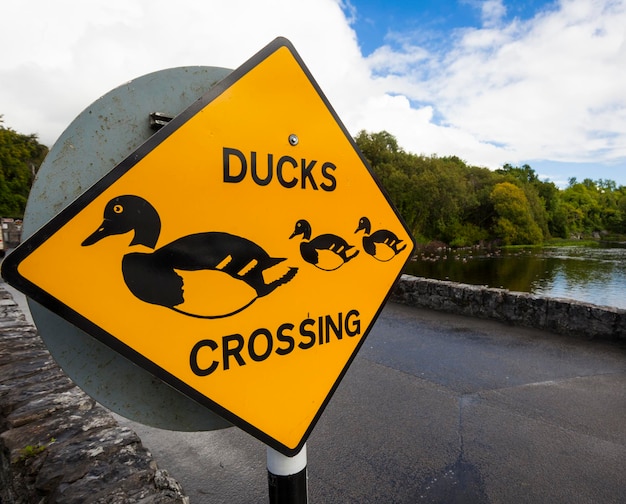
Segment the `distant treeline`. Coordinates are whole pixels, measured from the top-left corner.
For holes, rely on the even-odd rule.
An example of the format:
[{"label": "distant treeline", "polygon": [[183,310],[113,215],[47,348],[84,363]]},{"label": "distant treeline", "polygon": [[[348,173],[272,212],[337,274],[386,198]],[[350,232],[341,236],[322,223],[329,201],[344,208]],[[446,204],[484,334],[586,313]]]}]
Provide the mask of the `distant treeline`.
[{"label": "distant treeline", "polygon": [[441,241],[452,246],[465,246],[487,241],[500,243],[504,245],[539,244],[554,238],[579,238],[596,234],[626,235],[626,186],[616,186],[615,181],[586,179],[581,182],[572,177],[567,188],[559,189],[553,182],[541,181],[530,166],[515,167],[508,164],[494,171],[486,168],[470,166],[456,156],[441,157],[410,154],[399,147],[395,137],[385,131],[374,133],[362,131],[355,138],[356,142],[401,214],[418,242]]},{"label": "distant treeline", "polygon": [[[371,133],[361,131],[355,140],[403,217],[418,242],[440,241],[453,246],[464,246],[484,242],[496,242],[506,245],[542,243],[553,238],[578,238],[595,234],[626,235],[626,186],[617,186],[612,180],[570,179],[568,188],[559,189],[553,182],[541,181],[530,166],[517,167],[506,165],[496,171],[468,165],[456,156],[441,157],[410,154],[399,147],[396,138],[387,132]],[[0,216],[22,218],[34,176],[48,151],[47,147],[39,143],[36,135],[24,135],[4,126],[0,114]]]}]

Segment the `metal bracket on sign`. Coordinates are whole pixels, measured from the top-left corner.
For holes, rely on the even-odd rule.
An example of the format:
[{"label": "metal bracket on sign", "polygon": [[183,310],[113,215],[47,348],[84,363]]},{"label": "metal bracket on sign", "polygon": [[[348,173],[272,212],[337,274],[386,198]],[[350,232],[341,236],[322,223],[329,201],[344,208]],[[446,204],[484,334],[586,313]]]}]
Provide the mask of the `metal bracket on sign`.
[{"label": "metal bracket on sign", "polygon": [[160,129],[173,119],[172,118],[162,113],[158,112],[154,112],[149,114],[150,124],[150,128],[156,131]]}]

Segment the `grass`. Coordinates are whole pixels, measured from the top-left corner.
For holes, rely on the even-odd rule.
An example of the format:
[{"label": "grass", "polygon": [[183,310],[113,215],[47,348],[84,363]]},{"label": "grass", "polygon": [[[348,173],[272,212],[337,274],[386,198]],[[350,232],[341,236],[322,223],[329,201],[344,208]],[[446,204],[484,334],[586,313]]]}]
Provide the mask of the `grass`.
[{"label": "grass", "polygon": [[35,457],[43,452],[52,444],[56,441],[55,438],[51,438],[49,442],[44,444],[37,443],[36,445],[28,445],[20,450],[20,455],[18,460],[23,461],[30,458]]}]

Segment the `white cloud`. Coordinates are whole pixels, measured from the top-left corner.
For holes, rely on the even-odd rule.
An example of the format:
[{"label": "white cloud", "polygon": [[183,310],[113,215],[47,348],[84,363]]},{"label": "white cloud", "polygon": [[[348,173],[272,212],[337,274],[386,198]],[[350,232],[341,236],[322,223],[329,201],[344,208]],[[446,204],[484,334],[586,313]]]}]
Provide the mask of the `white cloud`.
[{"label": "white cloud", "polygon": [[[422,64],[429,69],[425,80],[423,69],[404,74],[402,79],[387,80],[391,91],[404,93],[412,99],[431,104],[441,117],[438,124],[463,131],[478,142],[490,144],[498,149],[474,149],[471,162],[489,164],[535,159],[551,159],[557,161],[608,161],[623,158],[626,141],[626,55],[626,7],[625,2],[581,0],[563,0],[558,8],[540,14],[528,21],[514,20],[496,27],[490,22],[486,27],[462,31],[446,53],[432,55]],[[407,58],[406,54],[388,54],[399,66]],[[500,17],[497,2],[485,2],[483,12],[489,7]],[[372,59],[375,73],[385,69]],[[393,64],[386,62],[386,68],[393,68]]]},{"label": "white cloud", "polygon": [[90,0],[34,0],[4,3],[0,26],[5,49],[0,57],[0,114],[4,114],[5,125],[24,133],[38,133],[42,141],[51,145],[64,129],[87,105],[114,87],[133,78],[163,68],[188,65],[236,67],[278,35],[290,38],[351,132],[389,130],[406,150],[424,154],[457,155],[470,163],[492,167],[534,160],[626,163],[626,1],[564,0],[529,20],[507,19],[504,0],[488,0],[480,3],[483,26],[445,34],[445,51],[440,41],[426,48],[406,34],[394,38],[394,46],[383,46],[364,59],[347,16],[355,17],[354,8],[340,0],[289,0],[202,2],[195,0]]},{"label": "white cloud", "polygon": [[367,73],[365,65],[361,63],[355,36],[338,4],[331,0],[317,0],[255,2],[236,0],[221,3],[180,0],[176,2],[161,0],[95,0],[88,2],[80,0],[32,0],[28,2],[6,2],[0,22],[0,32],[4,41],[10,41],[11,51],[4,51],[0,59],[0,113],[4,114],[5,125],[24,132],[37,132],[45,143],[52,143],[66,126],[81,110],[107,91],[135,77],[164,68],[189,65],[222,66],[232,68],[238,66],[277,36],[285,36],[292,41],[315,76],[327,88],[336,89],[345,78],[347,85],[354,85],[368,75],[359,75],[359,66]]},{"label": "white cloud", "polygon": [[401,52],[396,52],[388,44],[380,47],[367,57],[370,67],[378,73],[387,74],[395,74],[403,76],[410,72],[419,64],[427,61],[430,57],[429,53],[424,49],[420,47],[412,45],[404,45]]},{"label": "white cloud", "polygon": [[502,0],[486,0],[482,2],[481,10],[483,23],[485,27],[496,26],[499,24],[506,14],[506,8],[503,4]]}]

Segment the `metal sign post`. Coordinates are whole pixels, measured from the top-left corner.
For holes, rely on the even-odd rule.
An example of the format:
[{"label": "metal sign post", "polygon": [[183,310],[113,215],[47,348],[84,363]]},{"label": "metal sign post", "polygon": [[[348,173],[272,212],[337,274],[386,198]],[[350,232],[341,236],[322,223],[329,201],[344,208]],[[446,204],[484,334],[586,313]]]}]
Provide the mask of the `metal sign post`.
[{"label": "metal sign post", "polygon": [[267,459],[269,498],[270,504],[307,504],[308,500],[307,451],[306,453],[306,443],[299,453],[292,457],[286,456],[268,446],[267,449]]}]

